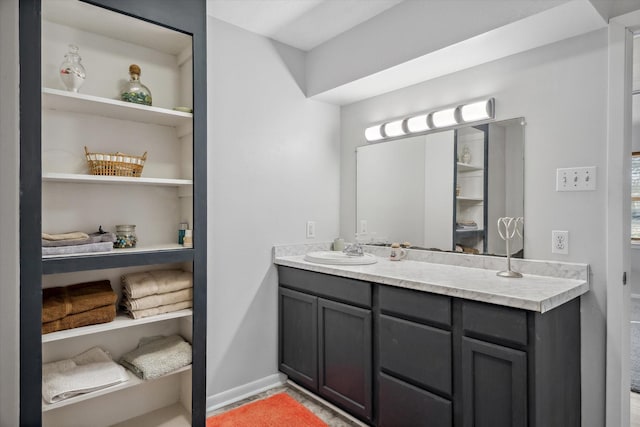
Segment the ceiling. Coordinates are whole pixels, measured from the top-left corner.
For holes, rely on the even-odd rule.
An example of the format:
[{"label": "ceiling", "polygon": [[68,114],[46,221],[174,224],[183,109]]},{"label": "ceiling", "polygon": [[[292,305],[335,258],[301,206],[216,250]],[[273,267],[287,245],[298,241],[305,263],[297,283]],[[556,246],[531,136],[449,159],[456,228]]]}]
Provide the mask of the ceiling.
[{"label": "ceiling", "polygon": [[208,15],[255,33],[262,35],[302,50],[307,51],[362,23],[405,0],[207,0],[207,11]]}]

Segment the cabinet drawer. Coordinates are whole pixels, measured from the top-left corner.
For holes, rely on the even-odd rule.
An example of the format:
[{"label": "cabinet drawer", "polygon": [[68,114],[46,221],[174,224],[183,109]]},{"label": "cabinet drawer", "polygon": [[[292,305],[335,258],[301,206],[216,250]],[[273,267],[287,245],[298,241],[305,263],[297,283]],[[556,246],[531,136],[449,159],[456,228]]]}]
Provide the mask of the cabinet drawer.
[{"label": "cabinet drawer", "polygon": [[371,283],[308,271],[287,267],[280,266],[278,269],[279,281],[280,285],[289,288],[311,293],[318,296],[367,307],[371,307]]},{"label": "cabinet drawer", "polygon": [[396,318],[381,315],[380,320],[379,341],[380,367],[387,372],[409,380],[419,386],[451,396],[452,378],[451,333],[446,331]]},{"label": "cabinet drawer", "polygon": [[447,326],[451,326],[451,297],[389,286],[380,285],[379,290],[379,297],[381,312],[422,322],[431,323]]},{"label": "cabinet drawer", "polygon": [[463,326],[464,333],[469,332],[480,334],[486,338],[493,338],[499,341],[504,341],[521,345],[527,345],[527,313],[523,310],[495,305],[469,301],[464,301],[462,310]]},{"label": "cabinet drawer", "polygon": [[379,379],[379,394],[378,427],[452,427],[452,403],[448,400],[437,396],[382,373]]}]

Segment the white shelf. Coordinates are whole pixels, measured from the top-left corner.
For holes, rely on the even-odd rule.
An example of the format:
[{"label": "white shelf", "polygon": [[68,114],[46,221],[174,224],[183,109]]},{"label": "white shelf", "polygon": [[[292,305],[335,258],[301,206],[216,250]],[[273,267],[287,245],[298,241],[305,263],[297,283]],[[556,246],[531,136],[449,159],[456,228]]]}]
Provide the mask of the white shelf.
[{"label": "white shelf", "polygon": [[189,365],[169,373],[163,376],[153,380],[143,380],[137,377],[131,372],[125,369],[129,379],[128,381],[100,390],[89,393],[83,394],[67,399],[55,403],[49,404],[43,401],[42,404],[42,411],[44,412],[57,409],[63,407],[98,397],[145,383],[169,376],[174,375],[191,370],[192,365]]},{"label": "white shelf", "polygon": [[477,233],[485,231],[481,228],[473,229],[460,229],[456,228],[456,233]]},{"label": "white shelf", "polygon": [[457,168],[458,172],[466,172],[483,170],[484,168],[483,167],[465,163],[459,162],[457,162]]},{"label": "white shelf", "polygon": [[191,49],[191,39],[189,35],[118,13],[111,12],[80,1],[43,1],[42,6],[42,15],[45,20],[115,39],[151,48],[163,52],[175,55],[180,54],[187,49]]},{"label": "white shelf", "polygon": [[160,426],[169,427],[192,427],[192,421],[190,412],[180,403],[175,403],[175,404],[138,416],[117,424],[115,424],[111,427],[156,427]]},{"label": "white shelf", "polygon": [[41,179],[45,182],[87,183],[88,184],[111,184],[134,185],[168,186],[173,187],[188,187],[193,185],[193,181],[185,179],[152,178],[142,177],[101,176],[97,175],[78,174],[44,172]]},{"label": "white shelf", "polygon": [[84,94],[49,88],[42,88],[42,104],[44,108],[48,109],[101,116],[117,119],[133,121],[144,123],[178,127],[182,129],[192,126],[193,114],[158,107],[148,106]]},{"label": "white shelf", "polygon": [[466,202],[483,202],[484,200],[483,198],[479,197],[459,197],[461,196],[455,198],[459,201]]},{"label": "white shelf", "polygon": [[139,319],[133,319],[127,315],[122,313],[117,315],[114,321],[106,323],[99,324],[64,330],[42,335],[42,343],[48,343],[75,337],[83,336],[103,332],[126,328],[168,320],[187,317],[191,317],[194,312],[190,309],[186,309],[178,311],[151,316]]},{"label": "white shelf", "polygon": [[112,255],[136,253],[151,252],[174,250],[187,250],[193,248],[188,248],[176,243],[171,243],[167,244],[143,246],[138,246],[134,248],[122,248],[114,249],[111,251],[100,252],[80,253],[57,255],[43,255],[42,259],[63,258],[68,258],[92,256],[97,256]]}]

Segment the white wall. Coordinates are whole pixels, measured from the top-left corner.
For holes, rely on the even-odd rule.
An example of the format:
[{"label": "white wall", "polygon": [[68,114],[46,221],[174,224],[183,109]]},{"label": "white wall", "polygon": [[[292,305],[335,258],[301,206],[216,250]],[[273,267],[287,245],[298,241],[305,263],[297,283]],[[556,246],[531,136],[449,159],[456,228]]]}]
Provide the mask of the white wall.
[{"label": "white wall", "polygon": [[302,69],[303,53],[209,17],[208,24],[208,318],[207,392],[210,404],[217,395],[277,373],[277,279],[271,256],[272,245],[305,241],[306,220],[316,220],[316,241],[331,241],[338,233],[340,152],[338,107],[306,99],[297,82],[301,76],[289,74]]},{"label": "white wall", "polygon": [[18,55],[18,0],[1,0],[0,5],[0,89],[0,174],[0,227],[0,241],[5,242],[0,255],[0,286],[2,294],[0,298],[0,312],[2,316],[0,323],[0,398],[0,426],[19,426],[19,244],[19,129],[19,103],[18,82],[19,78]]},{"label": "white wall", "polygon": [[[496,97],[497,120],[523,116],[527,122],[525,130],[525,216],[526,231],[525,254],[527,258],[582,262],[591,264],[591,291],[581,298],[582,346],[582,422],[584,427],[604,425],[605,391],[605,318],[606,296],[605,233],[606,179],[607,31],[602,30],[506,58],[343,107],[341,113],[342,156],[341,177],[341,233],[348,236],[353,233],[355,199],[354,192],[354,148],[365,143],[363,131],[366,126],[387,119],[491,95]],[[555,191],[555,168],[562,167],[597,165],[599,181],[595,192],[560,193]],[[550,230],[569,230],[569,255],[551,254]]]}]

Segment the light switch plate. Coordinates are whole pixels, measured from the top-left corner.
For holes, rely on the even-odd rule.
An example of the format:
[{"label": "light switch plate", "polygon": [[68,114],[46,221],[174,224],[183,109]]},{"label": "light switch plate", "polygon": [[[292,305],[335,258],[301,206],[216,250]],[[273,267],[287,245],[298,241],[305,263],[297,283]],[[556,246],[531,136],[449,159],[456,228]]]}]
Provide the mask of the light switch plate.
[{"label": "light switch plate", "polygon": [[596,189],[596,169],[595,165],[590,167],[558,168],[556,172],[556,191],[592,191]]}]

